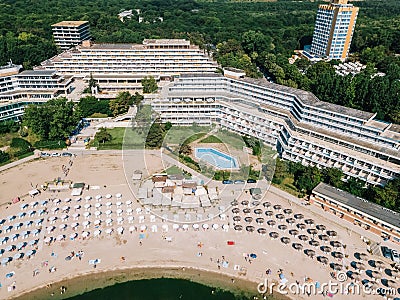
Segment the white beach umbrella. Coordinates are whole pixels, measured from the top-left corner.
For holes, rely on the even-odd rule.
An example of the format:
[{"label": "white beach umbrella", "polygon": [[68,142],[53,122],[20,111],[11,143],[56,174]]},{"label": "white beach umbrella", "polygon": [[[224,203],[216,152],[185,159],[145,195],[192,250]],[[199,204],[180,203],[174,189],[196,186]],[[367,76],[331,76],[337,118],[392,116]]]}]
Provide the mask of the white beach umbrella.
[{"label": "white beach umbrella", "polygon": [[192,225],[193,229],[198,230],[199,228],[199,224],[195,223],[197,224],[194,224]]},{"label": "white beach umbrella", "polygon": [[99,226],[101,224],[101,220],[98,219],[94,221],[94,225],[97,226]]},{"label": "white beach umbrella", "polygon": [[147,228],[147,226],[145,225],[141,225],[140,228],[141,231],[145,231]]},{"label": "white beach umbrella", "polygon": [[45,214],[46,210],[42,209],[41,208],[38,212],[39,217],[40,216],[44,214]]},{"label": "white beach umbrella", "polygon": [[119,201],[117,203],[116,201],[116,206],[119,207],[123,204],[121,203],[123,202]]},{"label": "white beach umbrella", "polygon": [[38,240],[32,240],[28,242],[29,247],[30,246],[33,246],[37,244]]},{"label": "white beach umbrella", "polygon": [[111,234],[113,232],[113,228],[108,228],[104,231],[108,234]]},{"label": "white beach umbrella", "polygon": [[18,253],[14,254],[13,258],[14,260],[18,260],[18,259],[22,258],[23,253],[22,255],[22,253]]},{"label": "white beach umbrella", "polygon": [[64,224],[60,224],[59,227],[60,230],[64,230],[68,227],[67,226],[64,222]]},{"label": "white beach umbrella", "polygon": [[25,256],[29,258],[29,257],[33,256],[36,252],[37,251],[33,249],[28,251],[25,253]]},{"label": "white beach umbrella", "polygon": [[15,250],[16,246],[14,245],[7,245],[9,246],[5,247],[5,251],[7,252],[11,252],[11,251]]},{"label": "white beach umbrella", "polygon": [[53,238],[49,236],[45,238],[44,241],[47,245],[48,244],[52,242]]},{"label": "white beach umbrella", "polygon": [[85,204],[84,206],[85,210],[89,210],[91,208],[91,204],[87,203],[89,204]]},{"label": "white beach umbrella", "polygon": [[17,218],[16,217],[15,215],[10,215],[6,218],[10,221],[12,221]]},{"label": "white beach umbrella", "polygon": [[88,228],[90,224],[90,221],[85,221],[81,224],[86,228]]},{"label": "white beach umbrella", "polygon": [[54,231],[55,227],[56,226],[50,226],[46,228],[47,232],[49,233],[53,231]]},{"label": "white beach umbrella", "polygon": [[79,225],[79,223],[75,222],[71,224],[71,226],[75,231],[76,229]]},{"label": "white beach umbrella", "polygon": [[130,225],[129,230],[131,233],[137,230],[136,226],[131,226]]},{"label": "white beach umbrella", "polygon": [[122,214],[123,210],[121,209],[117,209],[116,214],[117,212],[118,217],[119,216]]},{"label": "white beach umbrella", "polygon": [[169,228],[168,224],[163,224],[162,227],[163,232],[168,232]]},{"label": "white beach umbrella", "polygon": [[223,230],[227,232],[229,230],[229,226],[227,224],[223,224],[222,227]]},{"label": "white beach umbrella", "polygon": [[108,225],[106,226],[110,226],[112,224],[112,220],[113,219],[109,218],[105,220],[105,223]]},{"label": "white beach umbrella", "polygon": [[117,223],[120,224],[122,224],[124,219],[122,217],[118,217],[117,219]]},{"label": "white beach umbrella", "polygon": [[54,199],[53,202],[53,204],[57,205],[62,201],[59,199]]},{"label": "white beach umbrella", "polygon": [[100,195],[96,195],[95,198],[98,202],[99,201],[102,199],[102,196]]},{"label": "white beach umbrella", "polygon": [[16,245],[17,250],[20,250],[26,246],[28,244],[25,242],[21,242]]},{"label": "white beach umbrella", "polygon": [[85,199],[87,201],[91,200],[93,198],[90,196],[86,196]]},{"label": "white beach umbrella", "polygon": [[173,223],[172,228],[177,231],[177,229],[178,231],[180,227],[179,224],[174,224]]},{"label": "white beach umbrella", "polygon": [[212,225],[212,229],[217,230],[219,227],[219,225],[215,223]]},{"label": "white beach umbrella", "polygon": [[51,222],[53,222],[57,220],[57,217],[53,216],[51,216],[47,219]]},{"label": "white beach umbrella", "polygon": [[132,216],[128,216],[127,220],[128,218],[128,223],[133,223],[134,219],[134,217]]},{"label": "white beach umbrella", "polygon": [[105,213],[107,214],[105,215],[111,215],[112,213],[112,211],[111,210],[107,210]]},{"label": "white beach umbrella", "polygon": [[62,207],[62,211],[65,212],[67,212],[70,208],[70,207],[66,205]]},{"label": "white beach umbrella", "polygon": [[84,239],[88,237],[89,237],[90,233],[87,231],[83,231],[82,234],[81,234]]},{"label": "white beach umbrella", "polygon": [[78,235],[76,232],[75,233],[71,233],[69,237],[70,237],[71,240],[74,240]]},{"label": "white beach umbrella", "polygon": [[125,203],[127,207],[130,207],[132,203],[133,202],[129,200],[128,199]]},{"label": "white beach umbrella", "polygon": [[99,208],[103,205],[100,203],[96,203],[95,206],[96,209],[101,209]]},{"label": "white beach umbrella", "polygon": [[117,193],[115,196],[117,197],[115,198],[121,198],[122,196],[122,194],[121,193]]},{"label": "white beach umbrella", "polygon": [[106,207],[111,207],[112,206],[112,202],[106,202],[105,206],[106,204]]},{"label": "white beach umbrella", "polygon": [[139,221],[139,223],[143,223],[145,219],[145,216],[144,215],[140,215],[138,219]]},{"label": "white beach umbrella", "polygon": [[106,199],[111,199],[112,197],[112,195],[111,194],[107,194],[106,197]]},{"label": "white beach umbrella", "polygon": [[19,222],[17,224],[16,222],[13,226],[15,230],[19,230],[23,225],[23,223]]},{"label": "white beach umbrella", "polygon": [[34,229],[32,232],[33,236],[37,236],[41,231],[40,229]]},{"label": "white beach umbrella", "polygon": [[209,228],[209,225],[206,223],[202,225],[202,228],[206,230],[207,229]]},{"label": "white beach umbrella", "polygon": [[74,207],[75,210],[77,210],[81,208],[82,207],[78,204],[77,203]]},{"label": "white beach umbrella", "polygon": [[30,203],[30,206],[33,208],[37,206],[38,204],[38,202],[36,201],[34,201]]},{"label": "white beach umbrella", "polygon": [[158,232],[158,230],[157,225],[152,225],[151,227],[151,231],[154,232]]},{"label": "white beach umbrella", "polygon": [[95,211],[95,213],[94,213],[96,218],[97,218],[102,214],[101,211]]},{"label": "white beach umbrella", "polygon": [[76,203],[77,202],[79,202],[83,199],[80,197],[79,197],[75,198]]},{"label": "white beach umbrella", "polygon": [[62,235],[58,235],[56,239],[58,241],[66,240],[65,239],[65,235],[61,234]]},{"label": "white beach umbrella", "polygon": [[27,208],[28,206],[28,204],[27,203],[23,203],[20,205],[20,209],[23,210]]},{"label": "white beach umbrella", "polygon": [[129,207],[126,211],[127,216],[128,215],[131,215],[132,213],[132,209],[130,208]]},{"label": "white beach umbrella", "polygon": [[86,211],[86,212],[83,213],[84,218],[87,219],[91,214],[91,213]]},{"label": "white beach umbrella", "polygon": [[22,239],[24,239],[28,237],[30,233],[30,231],[24,231],[22,232],[21,233]]},{"label": "white beach umbrella", "polygon": [[41,203],[42,206],[47,206],[48,202],[47,200],[43,200]]},{"label": "white beach umbrella", "polygon": [[156,221],[156,217],[154,215],[150,215],[150,222],[155,222]]},{"label": "white beach umbrella", "polygon": [[75,213],[71,216],[75,219],[73,220],[77,220],[79,218],[80,214],[79,213]]},{"label": "white beach umbrella", "polygon": [[187,224],[183,224],[182,227],[183,230],[187,231],[189,227],[189,225]]},{"label": "white beach umbrella", "polygon": [[[34,216],[36,213],[36,211],[32,210],[31,210],[27,212],[27,215],[30,217]],[[12,219],[9,219],[10,222]],[[10,217],[11,216],[7,217],[10,218]]]},{"label": "white beach umbrella", "polygon": [[117,230],[118,234],[123,234],[124,228],[122,227],[118,227]]},{"label": "white beach umbrella", "polygon": [[95,229],[94,234],[95,237],[100,235],[101,234],[101,230],[96,230]]},{"label": "white beach umbrella", "polygon": [[57,207],[53,207],[51,211],[54,213],[52,214],[57,214],[59,210],[59,208]]},{"label": "white beach umbrella", "polygon": [[67,203],[71,202],[71,198],[66,198],[65,197],[64,202]]},{"label": "white beach umbrella", "polygon": [[64,213],[61,217],[62,222],[65,222],[68,218],[69,216],[65,214]]},{"label": "white beach umbrella", "polygon": [[139,214],[143,211],[142,210],[139,206],[137,209],[136,207],[136,213]]},{"label": "white beach umbrella", "polygon": [[9,257],[4,257],[3,259],[2,257],[1,264],[4,265],[2,266],[7,265],[7,263],[12,259]]}]

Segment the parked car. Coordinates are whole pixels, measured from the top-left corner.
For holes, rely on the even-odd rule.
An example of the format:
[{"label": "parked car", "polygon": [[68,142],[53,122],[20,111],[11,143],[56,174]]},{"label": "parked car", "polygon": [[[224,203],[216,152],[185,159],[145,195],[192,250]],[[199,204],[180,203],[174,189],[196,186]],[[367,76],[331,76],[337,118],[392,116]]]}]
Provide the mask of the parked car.
[{"label": "parked car", "polygon": [[382,246],[381,249],[382,253],[385,258],[392,259],[391,254],[391,252],[389,248],[385,246]]},{"label": "parked car", "polygon": [[222,183],[225,184],[232,184],[235,183],[231,180],[223,180]]},{"label": "parked car", "polygon": [[50,154],[45,152],[41,152],[40,156],[41,154],[41,157],[49,157],[50,155]]},{"label": "parked car", "polygon": [[395,249],[391,250],[392,260],[397,263],[400,263],[400,257],[399,253],[395,250],[393,250]]},{"label": "parked car", "polygon": [[50,155],[53,157],[57,157],[61,156],[61,154],[57,152],[53,153]]},{"label": "parked car", "polygon": [[243,180],[236,180],[235,179],[234,184],[243,184],[246,182]]},{"label": "parked car", "polygon": [[253,179],[247,179],[247,183],[256,183],[257,181]]},{"label": "parked car", "polygon": [[67,152],[63,152],[62,155],[64,157],[71,157],[72,155],[72,153]]}]

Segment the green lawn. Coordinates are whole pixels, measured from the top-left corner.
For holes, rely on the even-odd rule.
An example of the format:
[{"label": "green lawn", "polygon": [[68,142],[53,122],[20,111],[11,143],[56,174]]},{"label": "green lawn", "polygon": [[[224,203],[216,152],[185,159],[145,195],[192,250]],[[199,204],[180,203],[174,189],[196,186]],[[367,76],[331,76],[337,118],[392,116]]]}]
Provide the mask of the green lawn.
[{"label": "green lawn", "polygon": [[217,137],[213,135],[210,135],[200,141],[200,143],[222,143],[222,141]]},{"label": "green lawn", "polygon": [[12,132],[14,133],[9,133],[1,134],[0,137],[0,148],[4,147],[5,146],[9,146],[13,138],[20,137],[20,134],[17,132]]},{"label": "green lawn", "polygon": [[237,134],[224,130],[223,130],[216,132],[215,137],[218,138],[220,141],[220,143],[223,143],[231,146],[239,150],[243,149],[243,146],[245,146],[245,144],[241,136]]},{"label": "green lawn", "polygon": [[297,197],[299,197],[300,194],[297,189],[294,185],[294,178],[292,177],[287,177],[279,184],[272,184],[276,187],[293,195]]},{"label": "green lawn", "polygon": [[139,134],[137,130],[130,128],[124,128],[116,127],[118,128],[108,129],[107,130],[112,136],[111,140],[103,143],[99,143],[95,139],[91,146],[95,146],[99,150],[121,150],[124,143],[124,149],[138,149],[144,147],[144,135]]},{"label": "green lawn", "polygon": [[211,131],[211,128],[207,126],[173,126],[166,134],[164,138],[164,143],[169,144],[182,144],[183,142],[188,143],[190,143],[201,138]]}]

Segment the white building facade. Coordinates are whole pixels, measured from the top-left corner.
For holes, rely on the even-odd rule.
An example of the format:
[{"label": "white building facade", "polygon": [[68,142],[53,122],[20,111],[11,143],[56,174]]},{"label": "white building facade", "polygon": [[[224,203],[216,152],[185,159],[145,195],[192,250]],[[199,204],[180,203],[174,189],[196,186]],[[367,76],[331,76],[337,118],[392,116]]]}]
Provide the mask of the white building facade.
[{"label": "white building facade", "polygon": [[52,25],[53,36],[56,45],[62,50],[66,50],[72,47],[80,44],[84,41],[90,39],[91,37],[89,29],[89,21],[63,21]]}]

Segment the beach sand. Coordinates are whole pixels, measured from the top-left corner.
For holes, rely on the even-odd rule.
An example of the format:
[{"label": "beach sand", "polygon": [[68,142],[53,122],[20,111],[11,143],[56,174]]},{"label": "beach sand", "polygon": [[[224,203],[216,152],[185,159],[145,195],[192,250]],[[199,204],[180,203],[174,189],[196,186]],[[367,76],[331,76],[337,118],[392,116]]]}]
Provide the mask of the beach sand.
[{"label": "beach sand", "polygon": [[[264,236],[255,233],[233,231],[232,214],[230,210],[226,212],[228,220],[215,219],[207,222],[210,226],[214,223],[219,224],[219,230],[194,231],[190,226],[189,231],[176,231],[172,229],[172,223],[157,218],[150,223],[150,214],[143,213],[144,219],[143,223],[138,222],[138,215],[134,213],[135,221],[129,225],[125,218],[122,225],[117,225],[115,211],[116,193],[122,193],[122,203],[131,199],[133,211],[140,207],[126,182],[127,175],[140,168],[147,168],[148,173],[157,172],[164,169],[157,157],[153,155],[144,163],[143,156],[130,154],[131,164],[123,166],[121,154],[105,154],[79,155],[73,159],[73,164],[66,179],[76,182],[84,182],[97,189],[85,190],[81,197],[92,196],[91,204],[96,203],[94,199],[96,195],[101,194],[104,214],[105,194],[111,194],[113,226],[114,232],[108,236],[104,231],[109,227],[103,225],[99,227],[103,232],[100,237],[93,237],[94,207],[90,208],[92,224],[86,229],[82,227],[84,208],[76,211],[80,213],[78,231],[73,231],[69,226],[65,232],[57,229],[62,223],[59,218],[54,225],[56,229],[50,235],[45,228],[53,225],[46,219],[54,214],[45,215],[36,255],[31,258],[14,261],[5,266],[0,267],[0,281],[3,286],[0,290],[0,299],[42,299],[47,292],[49,296],[53,288],[57,291],[52,299],[59,294],[59,287],[64,284],[68,289],[65,297],[81,293],[86,290],[113,284],[118,281],[165,276],[190,279],[202,283],[234,290],[254,291],[259,283],[267,279],[274,282],[278,281],[278,270],[282,269],[290,283],[297,281],[303,282],[306,277],[323,282],[330,281],[332,269],[308,257],[301,251],[294,250],[290,244],[285,245],[278,239],[272,241],[268,234]],[[48,198],[56,198],[64,199],[70,197],[70,191],[57,193],[45,192],[33,199],[26,195],[31,188],[30,183],[41,185],[44,181],[63,176],[61,166],[70,160],[62,157],[37,160],[5,171],[0,173],[0,182],[3,182],[0,198],[0,203],[6,203],[16,196],[22,196],[22,200],[27,203]],[[296,213],[303,213],[305,218],[312,217],[316,224],[324,224],[338,233],[337,239],[347,245],[345,253],[349,255],[344,262],[347,266],[354,258],[354,252],[366,252],[367,247],[356,230],[352,230],[324,215],[276,193],[270,192],[263,201],[270,201],[272,205],[279,204],[286,208],[290,207]],[[21,213],[19,204],[0,207],[0,218]],[[56,236],[64,233],[68,239],[47,245],[42,241],[47,236]],[[63,259],[73,252],[81,250],[85,253],[81,261],[76,258],[69,261]],[[144,238],[139,240],[141,232],[130,233],[128,229],[131,225],[148,227],[142,233]],[[291,238],[292,242],[300,242],[297,238],[275,228],[271,228],[264,224],[266,229]],[[311,296],[301,295],[289,295],[293,299],[325,299],[322,295]],[[337,295],[337,299],[362,299],[366,296],[351,295],[347,296]],[[94,259],[102,259],[95,270],[87,261]],[[88,239],[82,239],[81,234],[84,229],[91,233]],[[316,248],[317,255],[326,255],[331,262],[336,260],[329,254],[324,254]],[[249,262],[246,255],[254,252],[258,257]],[[222,224],[230,224],[229,232],[225,232],[220,229]],[[126,229],[122,235],[116,233],[117,226],[122,226]],[[78,233],[78,239],[68,240],[69,235],[74,232]],[[73,196],[69,216],[76,212],[72,207],[76,204]],[[239,275],[237,268],[246,268],[246,275]],[[169,227],[169,232],[162,232],[161,227],[167,223]],[[15,275],[11,278],[5,278],[5,274],[14,271]],[[228,267],[220,267],[223,260],[229,262]],[[8,292],[6,288],[14,284],[16,289]],[[150,229],[154,224],[159,230],[153,233]],[[58,270],[51,273],[47,270],[53,266]],[[235,246],[227,245],[227,241],[235,241]],[[51,210],[55,205],[49,202],[48,209]],[[251,197],[246,194],[238,201]],[[273,272],[269,275],[264,274],[267,269]],[[53,282],[52,289],[44,287]],[[39,271],[38,275],[32,276],[35,269]],[[74,221],[70,218],[66,223],[70,225]],[[304,249],[311,248],[304,242]],[[13,232],[6,234],[2,231],[1,236],[12,234]],[[89,273],[84,277],[72,278]],[[81,206],[87,203],[82,199]],[[367,299],[375,299],[372,295]],[[61,213],[53,215],[60,217]],[[235,283],[230,282],[235,277]],[[199,241],[203,246],[198,247]],[[40,289],[30,293],[34,289]]]}]

